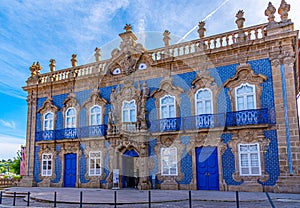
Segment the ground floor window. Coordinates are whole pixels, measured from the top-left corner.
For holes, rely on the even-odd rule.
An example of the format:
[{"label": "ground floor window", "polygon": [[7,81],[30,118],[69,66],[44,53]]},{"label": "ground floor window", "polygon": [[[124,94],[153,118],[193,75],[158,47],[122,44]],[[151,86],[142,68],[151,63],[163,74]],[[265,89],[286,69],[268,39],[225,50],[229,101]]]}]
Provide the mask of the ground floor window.
[{"label": "ground floor window", "polygon": [[52,154],[50,153],[46,154],[42,154],[42,176],[52,176]]},{"label": "ground floor window", "polygon": [[101,175],[101,152],[99,151],[94,151],[89,153],[89,175],[92,176],[97,176]]},{"label": "ground floor window", "polygon": [[173,148],[161,148],[161,166],[162,174],[160,175],[167,175],[171,176],[174,175],[178,175],[177,164],[177,148],[175,147],[171,147]]},{"label": "ground floor window", "polygon": [[240,175],[245,176],[250,176],[261,175],[261,170],[260,151],[259,145],[258,143],[255,143],[251,144],[239,144],[238,147],[239,157]]}]

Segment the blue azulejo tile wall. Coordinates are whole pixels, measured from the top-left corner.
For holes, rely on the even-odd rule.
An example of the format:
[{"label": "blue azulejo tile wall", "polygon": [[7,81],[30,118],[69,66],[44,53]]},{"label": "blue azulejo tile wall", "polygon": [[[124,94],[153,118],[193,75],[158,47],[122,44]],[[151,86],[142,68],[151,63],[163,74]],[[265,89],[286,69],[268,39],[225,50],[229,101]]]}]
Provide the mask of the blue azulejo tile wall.
[{"label": "blue azulejo tile wall", "polygon": [[62,173],[62,163],[59,153],[61,150],[61,145],[56,145],[56,152],[57,152],[55,161],[54,172],[56,177],[54,178],[56,179],[51,180],[51,183],[59,183],[61,179]]},{"label": "blue azulejo tile wall", "polygon": [[233,153],[231,148],[229,147],[227,143],[232,140],[232,134],[230,133],[223,133],[221,137],[223,142],[225,143],[227,148],[226,149],[222,156],[222,161],[223,177],[227,185],[239,185],[243,183],[244,182],[238,182],[234,180],[232,176],[236,170],[235,167],[235,157]]},{"label": "blue azulejo tile wall", "polygon": [[34,155],[34,179],[36,183],[38,183],[42,181],[39,178],[40,173],[41,175],[41,169],[39,156],[40,148],[39,146],[35,146]]},{"label": "blue azulejo tile wall", "polygon": [[268,148],[267,146],[266,152],[264,156],[265,168],[265,172],[269,175],[269,179],[268,180],[263,182],[259,180],[259,183],[265,186],[274,186],[276,183],[280,174],[280,168],[279,164],[278,151],[277,134],[276,130],[266,130],[264,133],[266,139],[269,139],[270,142]]},{"label": "blue azulejo tile wall", "polygon": [[182,136],[181,139],[181,143],[184,144],[184,148],[181,157],[179,157],[180,159],[181,171],[184,176],[184,177],[181,181],[177,181],[179,185],[180,184],[190,184],[193,178],[193,174],[192,169],[193,166],[192,161],[192,157],[190,153],[191,152],[187,150],[187,146],[189,145],[190,141],[190,137],[188,136]]}]

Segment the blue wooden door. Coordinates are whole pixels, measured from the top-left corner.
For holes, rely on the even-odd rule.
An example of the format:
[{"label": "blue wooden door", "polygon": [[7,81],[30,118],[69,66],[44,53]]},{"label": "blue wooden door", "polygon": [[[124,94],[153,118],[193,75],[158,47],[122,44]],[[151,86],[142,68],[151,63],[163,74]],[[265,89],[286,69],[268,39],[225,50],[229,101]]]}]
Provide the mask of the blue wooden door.
[{"label": "blue wooden door", "polygon": [[76,185],[76,158],[77,158],[76,154],[65,154],[65,161],[64,178],[64,187],[75,187]]},{"label": "blue wooden door", "polygon": [[197,189],[200,190],[219,190],[219,180],[218,165],[218,161],[217,148],[215,147],[199,147],[201,148],[196,148],[196,161],[197,181]]}]

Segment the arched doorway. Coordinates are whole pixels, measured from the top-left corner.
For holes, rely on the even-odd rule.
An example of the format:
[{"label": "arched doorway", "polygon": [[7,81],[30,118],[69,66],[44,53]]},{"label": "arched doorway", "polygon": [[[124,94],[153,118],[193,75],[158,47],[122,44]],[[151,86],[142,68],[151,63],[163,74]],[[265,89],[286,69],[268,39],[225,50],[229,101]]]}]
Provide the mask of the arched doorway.
[{"label": "arched doorway", "polygon": [[122,187],[125,188],[137,188],[138,183],[139,171],[138,167],[137,166],[138,153],[133,149],[129,150],[127,150],[123,153],[122,160]]}]

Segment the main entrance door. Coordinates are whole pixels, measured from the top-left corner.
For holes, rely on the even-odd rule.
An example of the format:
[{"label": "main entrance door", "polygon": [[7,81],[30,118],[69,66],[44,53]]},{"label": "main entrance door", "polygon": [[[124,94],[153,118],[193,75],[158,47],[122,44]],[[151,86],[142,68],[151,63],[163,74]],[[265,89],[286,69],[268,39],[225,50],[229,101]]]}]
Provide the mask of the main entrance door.
[{"label": "main entrance door", "polygon": [[127,150],[123,155],[123,159],[122,164],[123,168],[122,185],[123,188],[136,188],[138,184],[138,170],[136,166],[135,168],[135,160],[137,159],[138,155],[138,153],[134,150]]},{"label": "main entrance door", "polygon": [[217,147],[200,147],[196,149],[196,161],[197,181],[197,189],[200,190],[219,190],[219,183],[218,162]]},{"label": "main entrance door", "polygon": [[75,187],[76,185],[76,154],[65,154],[65,160],[64,177],[64,187]]}]

